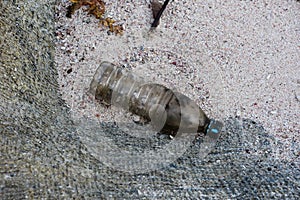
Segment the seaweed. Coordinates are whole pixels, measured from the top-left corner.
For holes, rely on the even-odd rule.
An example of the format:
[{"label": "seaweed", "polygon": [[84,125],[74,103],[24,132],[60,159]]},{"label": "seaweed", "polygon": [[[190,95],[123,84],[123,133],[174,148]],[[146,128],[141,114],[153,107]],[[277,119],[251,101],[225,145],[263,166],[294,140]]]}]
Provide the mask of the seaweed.
[{"label": "seaweed", "polygon": [[106,27],[108,27],[110,32],[114,32],[113,33],[122,35],[123,31],[123,27],[120,25],[116,25],[114,24],[116,21],[110,18],[104,18],[103,16],[105,12],[105,3],[101,0],[70,0],[70,1],[72,4],[67,8],[67,12],[66,17],[67,17],[71,18],[72,16],[75,12],[77,10],[84,6],[88,8],[84,11],[89,12],[87,13],[96,17],[96,18],[100,20],[100,24]]},{"label": "seaweed", "polygon": [[154,20],[151,26],[152,28],[156,28],[159,24],[159,21],[162,15],[162,14],[166,8],[169,2],[169,0],[165,0],[164,4],[163,5],[159,2],[157,0],[153,0],[151,3],[152,7],[152,9]]}]

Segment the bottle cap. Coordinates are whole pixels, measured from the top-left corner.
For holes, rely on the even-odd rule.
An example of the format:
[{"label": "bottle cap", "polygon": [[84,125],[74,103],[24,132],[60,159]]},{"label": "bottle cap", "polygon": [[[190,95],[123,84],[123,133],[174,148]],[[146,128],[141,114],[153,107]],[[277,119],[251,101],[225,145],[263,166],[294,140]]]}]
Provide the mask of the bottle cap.
[{"label": "bottle cap", "polygon": [[223,125],[223,123],[219,121],[212,119],[211,119],[206,131],[206,135],[213,139],[217,140],[219,138]]}]

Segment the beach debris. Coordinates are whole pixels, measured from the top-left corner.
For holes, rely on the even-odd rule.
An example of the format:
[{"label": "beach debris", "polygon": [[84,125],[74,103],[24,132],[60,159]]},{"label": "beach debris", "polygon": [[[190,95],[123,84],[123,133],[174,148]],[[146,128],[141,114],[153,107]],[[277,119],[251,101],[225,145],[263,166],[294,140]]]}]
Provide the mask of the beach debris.
[{"label": "beach debris", "polygon": [[[151,7],[154,20],[157,16],[159,12],[162,7],[163,4],[161,3],[157,0],[152,0],[151,3]],[[158,26],[159,24],[159,20],[157,24]]]},{"label": "beach debris", "polygon": [[159,21],[161,17],[161,16],[169,2],[169,0],[165,0],[164,4],[163,5],[157,0],[152,0],[151,3],[152,11],[154,20],[151,26],[152,27],[154,28],[158,26],[159,25]]},{"label": "beach debris", "polygon": [[103,16],[105,12],[105,3],[101,0],[70,0],[70,1],[72,4],[67,8],[67,12],[66,16],[70,18],[72,17],[72,16],[75,12],[77,10],[84,6],[88,8],[85,11],[94,16],[101,21],[98,23],[105,27],[108,27],[110,32],[114,32],[113,33],[122,35],[123,31],[123,27],[120,25],[116,25],[115,23],[116,21],[111,18],[104,18]]},{"label": "beach debris", "polygon": [[201,108],[196,103],[186,96],[178,92],[176,92],[160,84],[152,83],[145,83],[143,79],[127,70],[108,62],[102,62],[96,71],[90,86],[90,93],[99,101],[105,105],[111,105],[120,107],[132,113],[141,117],[145,121],[150,122],[154,130],[158,132],[174,136],[178,133],[199,133],[201,132],[207,134],[212,138],[218,138],[222,127],[222,123],[208,118]]},{"label": "beach debris", "polygon": [[110,18],[106,18],[102,20],[101,19],[100,24],[101,24],[106,27],[108,27],[110,32],[114,32],[113,33],[122,35],[123,31],[123,27],[119,25],[115,25],[114,23],[116,22],[114,19]]}]

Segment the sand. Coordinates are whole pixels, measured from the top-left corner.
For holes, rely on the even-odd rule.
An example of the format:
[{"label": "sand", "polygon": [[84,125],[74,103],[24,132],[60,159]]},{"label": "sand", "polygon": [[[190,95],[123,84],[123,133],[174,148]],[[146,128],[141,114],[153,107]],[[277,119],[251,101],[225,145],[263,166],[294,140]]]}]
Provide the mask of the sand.
[{"label": "sand", "polygon": [[59,84],[62,96],[69,107],[74,120],[84,117],[110,122],[115,121],[123,122],[132,120],[129,114],[124,115],[124,111],[115,107],[107,108],[97,104],[87,93],[92,78],[97,68],[102,61],[110,61],[129,70],[151,82],[161,83],[190,97],[206,112],[208,116],[223,121],[230,117],[250,119],[261,124],[269,133],[283,143],[284,149],[275,153],[275,158],[282,159],[299,158],[300,152],[291,151],[292,146],[300,144],[299,134],[300,130],[299,120],[300,106],[300,51],[299,47],[300,31],[299,16],[300,4],[295,1],[194,1],[174,1],[169,4],[161,19],[160,24],[154,31],[148,31],[153,20],[149,1],[106,1],[106,11],[105,16],[111,17],[125,28],[123,36],[110,34],[106,28],[99,26],[97,19],[80,9],[73,15],[71,19],[66,17],[66,9],[70,2],[65,0],[58,3],[56,11],[56,60],[59,76]]}]

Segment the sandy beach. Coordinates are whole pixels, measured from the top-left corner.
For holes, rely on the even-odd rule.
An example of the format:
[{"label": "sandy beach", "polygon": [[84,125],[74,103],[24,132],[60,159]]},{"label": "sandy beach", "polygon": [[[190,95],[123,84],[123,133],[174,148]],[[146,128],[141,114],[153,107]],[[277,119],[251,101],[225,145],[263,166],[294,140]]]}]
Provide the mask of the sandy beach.
[{"label": "sandy beach", "polygon": [[[0,156],[0,199],[298,199],[300,195],[300,176],[299,105],[300,85],[299,72],[300,2],[295,0],[276,1],[272,0],[214,1],[171,1],[164,12],[159,25],[155,30],[149,32],[153,17],[149,0],[144,1],[120,0],[105,1],[106,12],[103,17],[112,17],[124,30],[123,35],[116,35],[109,32],[107,27],[99,26],[99,20],[85,12],[86,7],[78,10],[69,19],[67,8],[71,4],[69,0],[51,1],[0,1]],[[219,132],[211,126],[207,134],[186,133],[172,139],[168,136],[148,129],[148,124],[138,124],[139,117],[115,106],[105,106],[100,104],[89,91],[91,82],[96,71],[102,61],[108,61],[152,84],[158,83],[184,94],[197,103],[209,117],[222,121],[224,125],[219,138],[213,140],[210,134]],[[180,112],[185,119],[190,119],[191,108],[187,114]],[[98,2],[102,0],[89,0],[85,3]],[[111,19],[101,23],[112,23]]]},{"label": "sandy beach", "polygon": [[74,119],[83,116],[101,121],[131,121],[130,117],[124,117],[123,111],[117,108],[108,109],[96,104],[86,97],[89,85],[96,70],[102,61],[108,61],[131,70],[136,74],[152,82],[165,85],[186,95],[192,99],[211,117],[223,121],[229,117],[234,117],[250,119],[257,123],[261,123],[271,136],[275,136],[283,145],[284,149],[276,152],[275,158],[299,158],[299,153],[289,150],[294,145],[299,145],[300,82],[299,51],[299,11],[300,5],[295,1],[244,1],[214,2],[192,1],[175,1],[170,3],[163,15],[159,26],[153,31],[149,31],[153,18],[149,1],[107,1],[105,17],[111,17],[124,27],[124,32],[122,36],[109,33],[108,29],[99,25],[99,21],[79,8],[71,18],[67,18],[66,14],[69,1],[65,0],[58,3],[56,13],[56,60],[59,76],[59,84],[62,96],[70,108]]}]

